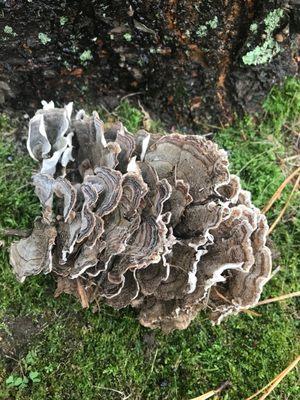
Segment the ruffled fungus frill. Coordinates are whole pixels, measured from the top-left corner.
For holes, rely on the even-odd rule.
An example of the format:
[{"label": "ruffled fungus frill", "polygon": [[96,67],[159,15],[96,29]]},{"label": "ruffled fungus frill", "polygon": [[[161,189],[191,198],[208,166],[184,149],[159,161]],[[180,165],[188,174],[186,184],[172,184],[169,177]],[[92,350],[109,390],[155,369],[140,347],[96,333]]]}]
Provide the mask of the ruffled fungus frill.
[{"label": "ruffled fungus frill", "polygon": [[76,295],[85,307],[94,301],[98,306],[102,301],[118,309],[131,305],[139,311],[139,321],[145,326],[169,331],[186,328],[199,311],[206,308],[213,323],[218,323],[227,315],[256,304],[271,272],[271,254],[265,244],[268,228],[266,218],[252,205],[249,193],[241,189],[238,177],[229,173],[227,154],[213,143],[200,136],[185,136],[178,134],[156,137],[142,130],[132,136],[120,122],[106,128],[96,112],[88,117],[82,109],[72,118],[72,103],[61,109],[55,108],[53,103],[44,102],[43,106],[30,121],[27,145],[29,154],[40,163],[40,171],[33,176],[33,183],[42,207],[42,216],[35,221],[32,235],[11,245],[10,262],[17,277],[21,282],[29,275],[52,272],[57,278],[56,296],[63,292]]}]

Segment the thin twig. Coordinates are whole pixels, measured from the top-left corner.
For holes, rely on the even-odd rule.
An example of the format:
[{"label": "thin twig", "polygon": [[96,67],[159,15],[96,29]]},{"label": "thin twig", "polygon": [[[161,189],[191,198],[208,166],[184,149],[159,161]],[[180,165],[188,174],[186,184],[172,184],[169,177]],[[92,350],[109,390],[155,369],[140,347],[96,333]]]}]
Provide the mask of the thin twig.
[{"label": "thin twig", "polygon": [[283,161],[287,161],[296,159],[300,158],[300,155],[294,155],[292,156],[286,157],[283,159],[281,160]]},{"label": "thin twig", "polygon": [[219,297],[227,303],[230,304],[232,303],[223,295],[215,288],[217,287],[213,287],[214,290],[218,296]]},{"label": "thin twig", "polygon": [[298,292],[295,292],[279,296],[272,298],[266,299],[259,302],[255,305],[255,307],[258,306],[275,302],[285,300],[291,298],[300,296],[300,291],[296,291]]},{"label": "thin twig", "polygon": [[4,354],[4,357],[14,360],[18,365],[21,371],[22,376],[24,377],[25,375],[21,360],[19,358],[19,360],[13,357],[6,354]]},{"label": "thin twig", "polygon": [[300,174],[299,174],[294,186],[288,198],[286,203],[276,219],[271,226],[269,230],[269,235],[271,234],[284,214],[292,198],[295,191],[299,184],[300,180]]},{"label": "thin twig", "polygon": [[[246,309],[241,309],[240,311],[246,314],[253,316],[259,317],[262,315],[252,310],[247,309],[245,308]],[[224,296],[214,287],[214,290],[215,292],[218,296],[219,297],[227,303],[229,304],[233,304]]]},{"label": "thin twig", "polygon": [[146,111],[140,101],[141,100],[138,100],[138,104],[141,110],[144,117],[143,118],[143,128],[148,131],[152,130],[151,129],[151,126],[152,120],[149,113]]},{"label": "thin twig", "polygon": [[286,369],[279,374],[271,381],[265,386],[254,394],[246,399],[247,400],[251,400],[253,399],[266,390],[268,390],[257,400],[264,400],[278,385],[281,381],[292,369],[296,367],[296,366],[300,360],[300,356],[298,356]]},{"label": "thin twig", "polygon": [[271,273],[269,279],[268,278],[267,282],[272,279],[273,279],[274,276],[281,270],[281,266],[279,264]]},{"label": "thin twig", "polygon": [[114,113],[109,111],[101,102],[100,106],[105,112],[106,114],[111,115],[115,115],[113,116],[117,117],[117,114]]},{"label": "thin twig", "polygon": [[206,297],[204,301],[204,308],[205,310],[208,306],[208,305],[210,298],[211,291],[211,287],[209,287],[207,291]]},{"label": "thin twig", "polygon": [[222,391],[230,386],[232,384],[228,381],[225,381],[225,382],[221,384],[219,388],[215,390],[212,390],[202,395],[192,399],[190,400],[205,400],[210,398],[215,395],[220,393]]},{"label": "thin twig", "polygon": [[193,400],[205,400],[210,398],[216,394],[218,393],[214,390],[213,390],[211,391],[210,391],[196,398],[192,399]]},{"label": "thin twig", "polygon": [[259,313],[258,313],[255,311],[248,309],[241,309],[240,311],[251,316],[260,317],[263,315]]},{"label": "thin twig", "polygon": [[262,213],[264,213],[264,214],[269,211],[269,210],[277,199],[280,197],[282,192],[288,183],[299,173],[300,173],[300,167],[295,170],[294,170],[292,174],[289,175],[281,184],[271,198],[265,207],[263,208]]},{"label": "thin twig", "polygon": [[279,384],[286,375],[293,369],[294,369],[300,360],[300,356],[299,355],[285,371],[284,373],[280,374],[280,375],[276,381],[272,384],[270,386],[266,393],[262,395],[259,399],[260,400],[264,400]]},{"label": "thin twig", "polygon": [[130,93],[128,94],[123,96],[120,100],[120,102],[121,102],[130,97],[142,94],[144,92],[132,92],[134,93]]},{"label": "thin twig", "polygon": [[154,368],[154,367],[158,352],[158,349],[156,349],[155,353],[151,366],[150,373],[148,375],[148,380],[153,372]]}]

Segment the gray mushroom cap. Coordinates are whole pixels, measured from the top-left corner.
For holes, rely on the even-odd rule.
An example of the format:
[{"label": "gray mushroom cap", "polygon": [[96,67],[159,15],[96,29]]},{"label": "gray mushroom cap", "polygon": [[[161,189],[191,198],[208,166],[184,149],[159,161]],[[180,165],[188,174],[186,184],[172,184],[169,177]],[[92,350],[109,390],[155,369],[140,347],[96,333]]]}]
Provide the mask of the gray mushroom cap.
[{"label": "gray mushroom cap", "polygon": [[43,101],[43,109],[37,111],[35,115],[29,122],[29,130],[27,142],[27,148],[30,155],[34,160],[42,163],[41,168],[41,172],[52,176],[56,171],[56,165],[60,162],[63,167],[66,167],[69,161],[73,161],[72,152],[72,140],[73,134],[70,130],[70,126],[73,103],[70,103],[62,109],[55,108],[53,102],[48,103]]}]

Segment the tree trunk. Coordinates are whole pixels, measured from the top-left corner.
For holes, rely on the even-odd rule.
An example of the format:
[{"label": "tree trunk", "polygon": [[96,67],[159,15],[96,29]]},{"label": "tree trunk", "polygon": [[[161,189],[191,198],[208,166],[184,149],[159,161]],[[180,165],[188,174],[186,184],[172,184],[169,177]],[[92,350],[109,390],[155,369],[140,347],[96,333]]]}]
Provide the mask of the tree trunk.
[{"label": "tree trunk", "polygon": [[0,21],[0,101],[2,107],[28,112],[38,107],[42,99],[66,102],[73,100],[84,103],[101,104],[109,108],[117,104],[121,96],[133,93],[150,109],[167,121],[175,121],[180,124],[209,126],[232,121],[235,114],[244,111],[257,111],[263,99],[272,85],[297,72],[295,44],[299,38],[288,33],[291,11],[280,9],[277,1],[253,0],[180,0],[133,0],[129,1],[111,0],[102,1],[84,0],[8,0],[2,1],[2,14]]}]

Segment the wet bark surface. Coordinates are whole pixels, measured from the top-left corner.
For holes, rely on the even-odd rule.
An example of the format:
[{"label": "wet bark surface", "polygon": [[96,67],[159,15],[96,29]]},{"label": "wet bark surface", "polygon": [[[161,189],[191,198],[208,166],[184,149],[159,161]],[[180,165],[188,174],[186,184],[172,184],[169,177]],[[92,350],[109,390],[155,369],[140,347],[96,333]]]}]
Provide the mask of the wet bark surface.
[{"label": "wet bark surface", "polygon": [[273,84],[297,73],[297,35],[287,32],[293,11],[285,8],[279,22],[271,35],[281,49],[270,61],[260,65],[245,65],[242,58],[247,52],[266,41],[265,22],[270,12],[283,6],[280,2],[257,0],[209,0],[196,2],[192,0],[143,0],[121,1],[66,0],[56,1],[2,0],[0,22],[0,107],[29,113],[38,107],[42,99],[66,102],[71,101],[103,105],[110,109],[118,104],[121,97],[134,92],[146,107],[167,122],[190,126],[209,126],[232,121],[236,113],[258,111],[263,99]]}]

